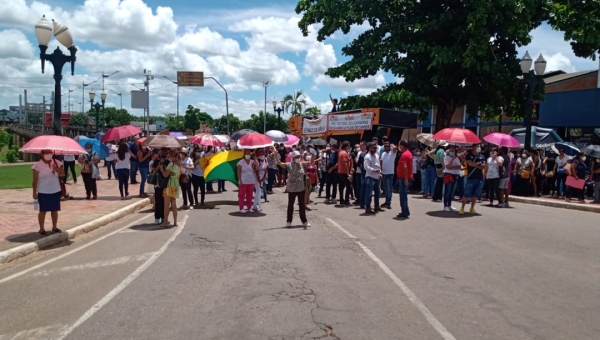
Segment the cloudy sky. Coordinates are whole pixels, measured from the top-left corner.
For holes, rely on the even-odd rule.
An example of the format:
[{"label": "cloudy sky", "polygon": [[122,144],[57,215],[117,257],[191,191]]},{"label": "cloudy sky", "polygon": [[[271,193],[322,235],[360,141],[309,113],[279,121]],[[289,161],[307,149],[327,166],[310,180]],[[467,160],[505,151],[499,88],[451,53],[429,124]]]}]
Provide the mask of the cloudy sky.
[{"label": "cloudy sky", "polygon": [[[152,115],[176,112],[176,86],[162,76],[176,80],[177,70],[201,71],[220,80],[229,91],[229,110],[243,119],[263,108],[265,103],[263,82],[268,80],[267,111],[273,112],[271,101],[298,90],[303,90],[311,106],[316,105],[327,111],[330,107],[329,94],[336,98],[357,94],[366,94],[396,79],[392,75],[383,73],[351,83],[325,76],[325,69],[345,61],[340,49],[365,28],[357,27],[347,36],[337,35],[322,43],[317,42],[314,33],[304,38],[297,25],[299,19],[294,10],[296,2],[287,0],[269,2],[253,0],[221,0],[217,1],[167,0],[0,0],[0,108],[18,104],[18,95],[28,88],[28,102],[42,102],[42,96],[49,100],[53,89],[52,66],[47,63],[45,75],[41,73],[38,44],[33,29],[43,14],[68,26],[78,48],[75,76],[71,76],[66,67],[63,73],[63,94],[71,90],[72,111],[79,111],[82,94],[82,82],[91,83],[103,74],[118,73],[105,80],[105,90],[108,94],[107,105],[120,107],[119,96],[113,92],[123,93],[123,108],[130,108],[130,91],[135,90],[131,83],[143,86],[143,69],[151,70],[155,77],[150,86]],[[526,48],[534,58],[541,52],[547,57],[549,70],[579,71],[597,68],[597,62],[575,57],[560,33],[543,26],[533,32],[533,44],[519,50],[523,54]],[[225,113],[225,93],[208,79],[204,88],[180,88],[180,111],[184,111],[188,103],[197,106],[218,118]],[[89,109],[88,93],[91,86],[96,93],[102,92],[100,81],[85,89],[84,99]],[[53,38],[48,51],[54,50],[59,43]],[[129,111],[141,116],[141,109]],[[62,104],[68,104],[66,94]]]}]

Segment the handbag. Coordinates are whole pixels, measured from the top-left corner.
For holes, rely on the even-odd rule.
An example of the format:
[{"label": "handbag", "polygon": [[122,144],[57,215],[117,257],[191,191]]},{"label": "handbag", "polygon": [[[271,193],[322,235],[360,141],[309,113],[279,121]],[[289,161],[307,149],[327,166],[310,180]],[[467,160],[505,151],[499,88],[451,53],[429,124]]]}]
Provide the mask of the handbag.
[{"label": "handbag", "polygon": [[186,184],[190,182],[190,176],[188,175],[182,174],[180,177],[180,183],[182,184]]},{"label": "handbag", "polygon": [[531,172],[527,170],[522,170],[521,173],[521,178],[524,179],[530,179],[531,175]]},{"label": "handbag", "polygon": [[162,176],[157,176],[157,183],[158,187],[163,189],[166,188],[167,188],[168,184],[169,178],[166,178]]},{"label": "handbag", "polygon": [[[61,191],[61,197],[65,197],[67,193],[65,183],[61,180],[59,175],[58,180],[60,185]],[[55,166],[59,167],[58,166],[57,162],[54,158],[53,162],[54,161]],[[65,176],[67,175],[65,172]]]},{"label": "handbag", "polygon": [[148,175],[147,182],[148,184],[155,185],[157,184],[157,174],[153,173],[151,173]]}]

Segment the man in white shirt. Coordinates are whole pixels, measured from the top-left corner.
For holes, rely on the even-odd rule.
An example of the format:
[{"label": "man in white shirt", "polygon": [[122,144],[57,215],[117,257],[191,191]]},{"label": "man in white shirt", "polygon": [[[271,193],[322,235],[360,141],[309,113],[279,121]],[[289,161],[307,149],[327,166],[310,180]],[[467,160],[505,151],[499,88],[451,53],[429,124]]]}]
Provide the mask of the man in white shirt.
[{"label": "man in white shirt", "polygon": [[[380,211],[385,211],[379,207],[381,169],[381,165],[378,153],[377,152],[377,144],[372,142],[369,146],[369,152],[364,158],[364,162],[363,166],[365,171],[365,179],[366,183],[365,190],[365,205],[366,207],[365,214],[373,214]],[[374,190],[375,206],[374,210],[371,209],[371,194]]]},{"label": "man in white shirt", "polygon": [[383,182],[383,186],[386,200],[382,207],[384,208],[391,209],[391,204],[393,189],[392,190],[395,171],[395,162],[397,150],[395,145],[390,145],[389,141],[384,142],[383,151],[381,154],[381,171]]}]

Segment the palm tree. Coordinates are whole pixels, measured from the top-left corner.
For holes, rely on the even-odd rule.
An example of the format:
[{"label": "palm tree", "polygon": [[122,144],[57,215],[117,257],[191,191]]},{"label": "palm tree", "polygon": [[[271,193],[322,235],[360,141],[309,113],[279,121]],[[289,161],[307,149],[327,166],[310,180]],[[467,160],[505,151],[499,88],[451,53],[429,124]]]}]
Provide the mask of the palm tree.
[{"label": "palm tree", "polygon": [[285,106],[285,110],[293,116],[302,115],[304,108],[307,104],[307,102],[303,93],[302,90],[297,90],[293,95],[289,94],[284,97]]}]

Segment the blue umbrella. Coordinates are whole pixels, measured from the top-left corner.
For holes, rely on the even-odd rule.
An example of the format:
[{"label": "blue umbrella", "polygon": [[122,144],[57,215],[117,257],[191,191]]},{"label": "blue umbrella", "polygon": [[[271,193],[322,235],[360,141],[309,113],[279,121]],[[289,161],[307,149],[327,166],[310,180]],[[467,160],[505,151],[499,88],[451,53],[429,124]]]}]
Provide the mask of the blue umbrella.
[{"label": "blue umbrella", "polygon": [[105,159],[109,154],[109,147],[104,144],[99,141],[101,140],[88,138],[83,138],[78,141],[78,142],[81,146],[85,148],[85,145],[89,143],[90,144],[92,145],[92,151],[96,152],[99,155],[100,159]]},{"label": "blue umbrella", "polygon": [[101,138],[106,134],[103,132],[98,132],[97,134],[96,132],[95,138],[99,140],[101,140]]},{"label": "blue umbrella", "polygon": [[552,149],[557,153],[558,153],[560,149],[563,149],[566,155],[571,156],[576,156],[580,151],[578,147],[571,143],[567,142],[558,142],[553,145]]}]

